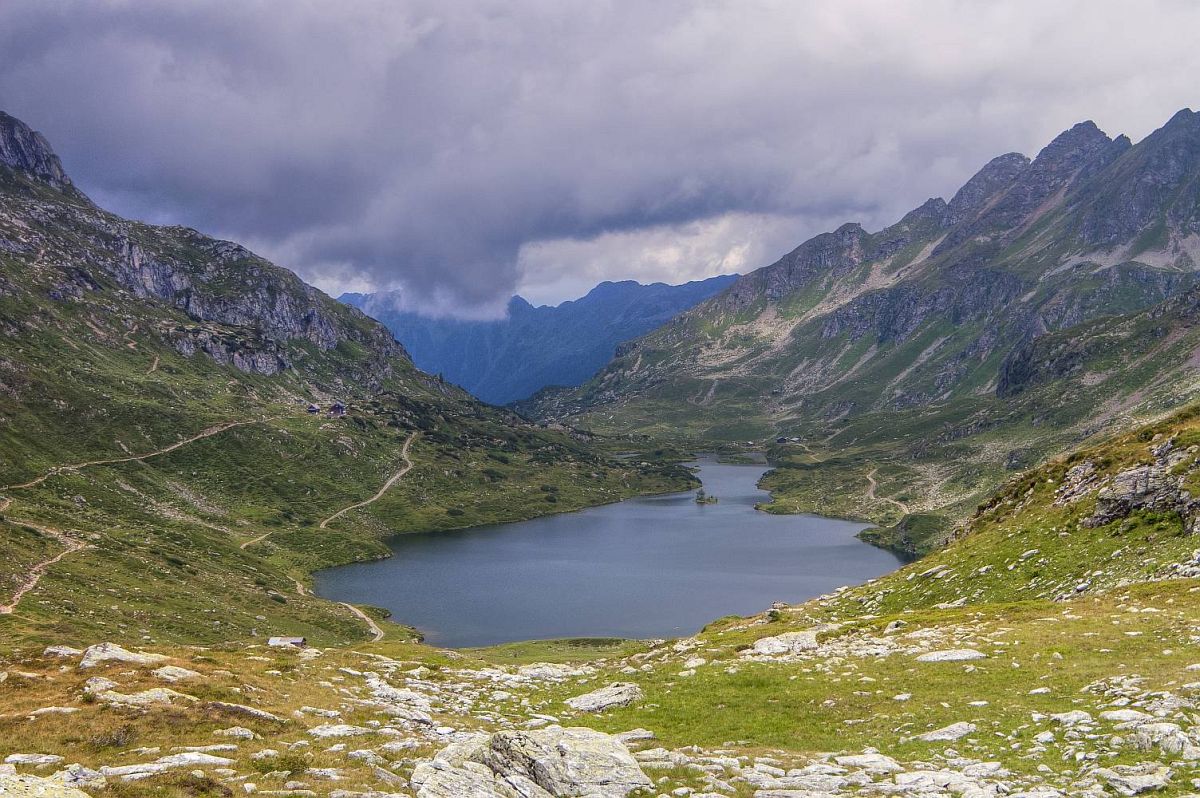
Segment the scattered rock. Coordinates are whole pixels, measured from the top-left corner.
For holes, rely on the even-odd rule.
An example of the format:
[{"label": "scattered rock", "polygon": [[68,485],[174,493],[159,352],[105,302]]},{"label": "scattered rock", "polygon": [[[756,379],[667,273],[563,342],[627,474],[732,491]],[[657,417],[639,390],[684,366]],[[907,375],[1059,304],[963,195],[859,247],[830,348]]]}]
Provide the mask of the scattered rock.
[{"label": "scattered rock", "polygon": [[975,732],[977,728],[975,724],[967,722],[956,722],[945,727],[919,735],[917,735],[916,739],[927,742],[931,742],[954,741],[960,739],[968,734]]},{"label": "scattered rock", "polygon": [[568,699],[564,703],[577,711],[588,712],[597,712],[616,707],[624,707],[643,699],[644,695],[640,687],[632,683],[613,683],[603,688]]},{"label": "scattered rock", "polygon": [[162,680],[173,683],[190,679],[201,678],[201,674],[195,671],[177,666],[169,665],[158,668],[153,671],[153,675]]}]

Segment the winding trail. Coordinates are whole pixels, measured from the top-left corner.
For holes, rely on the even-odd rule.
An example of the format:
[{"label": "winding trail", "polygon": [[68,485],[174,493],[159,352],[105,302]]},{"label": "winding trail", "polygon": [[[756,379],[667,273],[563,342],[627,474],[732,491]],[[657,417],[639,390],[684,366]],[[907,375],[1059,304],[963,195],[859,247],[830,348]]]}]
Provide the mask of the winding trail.
[{"label": "winding trail", "polygon": [[[341,606],[345,607],[366,623],[373,636],[371,642],[377,642],[383,639],[385,635],[384,630],[368,615],[356,607],[346,602],[336,602]],[[314,595],[299,579],[293,579],[297,594],[301,596],[310,597]]]},{"label": "winding trail", "polygon": [[[55,556],[38,563],[29,568],[26,577],[12,595],[9,603],[0,605],[0,615],[8,615],[13,613],[23,596],[35,588],[48,569],[68,555],[91,546],[72,537],[61,530],[18,519],[7,519],[12,523],[30,527],[58,540],[67,547]],[[11,504],[11,499],[6,497],[0,500],[0,512],[4,512]]]},{"label": "winding trail", "polygon": [[899,508],[905,515],[912,514],[907,504],[889,497],[880,497],[876,495],[877,483],[874,477],[878,470],[876,466],[866,475],[869,485],[867,496],[870,500],[875,501],[881,500],[892,504]]},{"label": "winding trail", "polygon": [[419,433],[414,431],[405,442],[401,450],[401,456],[405,464],[398,472],[388,479],[375,495],[364,501],[356,503],[341,509],[319,523],[319,528],[323,529],[327,527],[327,524],[341,516],[347,512],[370,505],[379,499],[414,466],[413,461],[409,457],[409,450],[412,443]]},{"label": "winding trail", "polygon": [[142,461],[174,451],[199,440],[213,436],[232,428],[246,425],[266,423],[279,417],[275,416],[270,418],[231,422],[226,422],[206,429],[188,438],[179,441],[164,448],[140,455],[95,460],[55,467],[44,474],[28,482],[4,487],[0,490],[13,490],[30,488],[40,484],[50,477],[68,471],[76,471],[86,467]]},{"label": "winding trail", "polygon": [[274,530],[271,530],[253,539],[244,542],[238,547],[243,550],[254,544],[261,542],[272,535]]},{"label": "winding trail", "polygon": [[354,614],[364,621],[365,621],[373,636],[371,642],[377,642],[383,639],[385,635],[384,632],[373,619],[357,607],[345,602],[337,602],[348,609]]}]

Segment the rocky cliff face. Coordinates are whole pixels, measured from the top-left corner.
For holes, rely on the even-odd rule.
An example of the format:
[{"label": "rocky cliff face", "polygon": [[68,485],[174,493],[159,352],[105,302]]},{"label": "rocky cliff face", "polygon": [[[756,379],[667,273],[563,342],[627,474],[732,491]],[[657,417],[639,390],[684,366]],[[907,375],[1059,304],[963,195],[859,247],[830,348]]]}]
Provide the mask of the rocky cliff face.
[{"label": "rocky cliff face", "polygon": [[387,330],[354,309],[341,305],[282,269],[234,243],[216,240],[183,227],[157,227],[124,220],[96,207],[74,188],[48,142],[17,119],[0,113],[0,162],[11,170],[7,176],[0,174],[0,251],[10,259],[15,274],[23,269],[38,278],[41,292],[55,301],[79,301],[85,294],[115,289],[181,311],[197,324],[166,328],[161,333],[184,355],[199,352],[244,371],[269,375],[291,367],[308,356],[308,348],[330,353],[344,343],[360,346],[365,354],[360,375],[377,382],[390,374],[396,362],[406,361],[408,356]]},{"label": "rocky cliff face", "polygon": [[29,174],[57,188],[66,188],[72,185],[59,160],[44,137],[19,120],[5,113],[0,110],[0,165]]}]

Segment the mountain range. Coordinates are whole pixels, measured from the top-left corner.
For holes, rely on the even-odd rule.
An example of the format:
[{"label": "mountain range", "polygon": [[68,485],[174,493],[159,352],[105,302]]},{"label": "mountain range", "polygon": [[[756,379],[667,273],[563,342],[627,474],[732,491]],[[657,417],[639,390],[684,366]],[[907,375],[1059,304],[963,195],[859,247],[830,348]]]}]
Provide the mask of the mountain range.
[{"label": "mountain range", "polygon": [[[518,407],[528,415],[614,431],[630,430],[733,442],[781,439],[775,458],[782,466],[769,480],[779,510],[816,509],[907,523],[943,536],[1007,470],[1024,468],[1105,428],[1163,412],[1195,395],[1199,343],[1192,324],[1200,256],[1200,115],[1185,108],[1135,146],[1126,136],[1111,138],[1088,121],[1061,133],[1033,159],[1012,152],[991,160],[948,201],[930,198],[892,225],[872,234],[853,222],[803,243],[778,261],[741,277],[729,288],[623,348],[612,362],[577,390],[546,390]],[[934,543],[906,540],[905,547],[923,550]],[[860,496],[850,506],[830,496]]]},{"label": "mountain range", "polygon": [[602,282],[579,299],[554,306],[534,306],[518,295],[509,301],[504,319],[470,320],[431,317],[398,309],[398,293],[344,294],[338,298],[384,323],[408,351],[417,367],[427,372],[439,374],[483,400],[499,406],[523,399],[548,386],[577,386],[585,381],[610,360],[618,345],[654,329],[731,284],[735,278],[727,275],[676,285],[657,283],[643,285],[634,281]]},{"label": "mountain range", "polygon": [[[0,602],[0,794],[49,798],[270,795],[316,798],[567,798],[571,796],[1035,796],[1192,795],[1200,754],[1196,647],[1200,609],[1200,405],[1196,405],[1200,304],[1196,275],[1198,116],[1186,111],[1137,146],[1084,124],[1065,133],[1032,161],[1012,154],[993,161],[949,202],[934,199],[878,234],[851,225],[812,240],[632,343],[579,390],[544,391],[516,412],[483,403],[444,379],[420,371],[384,326],[238,245],[185,228],[147,225],[101,210],[74,185],[46,140],[20,121],[0,113]],[[696,485],[677,462],[701,444],[733,456],[767,446],[774,513],[810,509],[880,518],[876,542],[928,556],[882,577],[746,617],[726,616],[679,640],[567,639],[454,651],[436,649],[378,610],[319,598],[307,586],[314,568],[386,555],[388,535],[491,524]],[[630,535],[652,537],[652,522],[637,521]]]}]

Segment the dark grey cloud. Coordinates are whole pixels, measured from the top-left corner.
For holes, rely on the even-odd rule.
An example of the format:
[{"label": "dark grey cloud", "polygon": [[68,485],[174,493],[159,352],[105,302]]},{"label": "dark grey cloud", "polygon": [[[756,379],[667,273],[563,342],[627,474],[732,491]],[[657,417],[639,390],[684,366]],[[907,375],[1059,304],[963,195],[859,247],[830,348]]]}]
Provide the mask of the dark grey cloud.
[{"label": "dark grey cloud", "polygon": [[1110,132],[1140,137],[1194,99],[1200,7],[1188,2],[1143,3],[1087,2],[774,2],[770,0],[465,2],[461,0],[358,0],[354,2],[7,0],[0,4],[0,106],[48,134],[79,185],[118,211],[240,239],[327,289],[403,286],[414,301],[454,310],[493,307],[516,288],[548,300],[602,278],[684,279],[757,266],[811,234],[846,218],[881,226],[932,195],[948,195],[990,156],[1013,149],[1031,152],[1074,122],[1091,117]]}]

